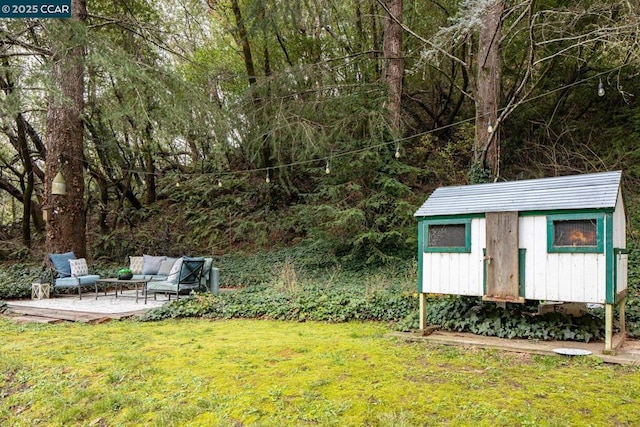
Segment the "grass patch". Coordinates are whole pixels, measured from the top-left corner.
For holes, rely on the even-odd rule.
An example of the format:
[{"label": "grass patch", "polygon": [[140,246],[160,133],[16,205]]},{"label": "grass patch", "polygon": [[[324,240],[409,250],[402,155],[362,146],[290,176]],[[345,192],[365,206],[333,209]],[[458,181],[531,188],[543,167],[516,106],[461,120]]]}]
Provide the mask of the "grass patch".
[{"label": "grass patch", "polygon": [[354,322],[338,324],[238,320],[215,321],[199,320],[172,320],[152,323],[114,322],[98,325],[64,324],[22,326],[0,320],[0,372],[0,424],[16,426],[49,425],[211,425],[280,426],[285,425],[372,426],[453,425],[640,425],[640,413],[632,409],[640,403],[639,368],[602,365],[596,357],[568,358],[534,356],[408,343],[385,337],[386,327],[379,323]]}]

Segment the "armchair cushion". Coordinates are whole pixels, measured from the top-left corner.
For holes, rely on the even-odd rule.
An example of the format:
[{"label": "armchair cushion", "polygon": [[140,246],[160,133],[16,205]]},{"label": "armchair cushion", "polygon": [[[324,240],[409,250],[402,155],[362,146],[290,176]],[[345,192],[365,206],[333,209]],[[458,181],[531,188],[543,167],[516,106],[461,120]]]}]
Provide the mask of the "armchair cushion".
[{"label": "armchair cushion", "polygon": [[91,285],[95,283],[100,277],[99,275],[83,275],[85,276],[59,278],[55,280],[55,287],[74,287],[86,285]]},{"label": "armchair cushion", "polygon": [[85,257],[78,259],[73,259],[69,260],[71,275],[73,277],[85,276],[88,275],[88,268]]},{"label": "armchair cushion", "polygon": [[49,254],[49,257],[52,263],[55,270],[60,278],[71,277],[71,269],[70,265],[69,260],[74,260],[76,258],[73,252],[66,252],[68,253],[56,254]]}]

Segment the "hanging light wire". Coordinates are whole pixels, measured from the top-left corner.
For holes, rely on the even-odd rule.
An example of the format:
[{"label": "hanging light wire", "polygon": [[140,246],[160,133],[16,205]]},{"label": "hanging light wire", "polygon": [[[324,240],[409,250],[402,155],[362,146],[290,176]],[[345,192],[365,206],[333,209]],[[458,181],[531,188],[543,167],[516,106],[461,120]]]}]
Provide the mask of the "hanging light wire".
[{"label": "hanging light wire", "polygon": [[[333,153],[331,157],[334,158],[349,156],[391,145],[398,146],[401,142],[424,136],[463,124],[475,121],[475,116],[464,119],[426,131],[418,133],[408,136],[354,150],[337,153]],[[607,74],[618,71],[628,64],[624,64],[617,67],[580,80],[548,91],[522,101],[521,104],[529,103],[560,91],[579,85],[597,78],[601,81],[601,76]],[[223,174],[227,176],[238,174],[248,174],[266,171],[266,175],[265,182],[270,183],[269,173],[269,169],[279,169],[315,163],[316,164],[323,159],[313,159],[298,161],[274,166],[250,169],[230,171]],[[162,174],[159,172],[148,172],[143,170],[133,169],[121,169],[114,167],[102,167],[103,170],[107,170],[146,175],[153,174],[157,176]],[[205,172],[195,173],[183,173],[180,175],[203,176],[215,174],[220,174],[220,172]],[[71,159],[87,161],[87,159],[78,159],[68,156]],[[498,112],[503,111],[503,108],[498,110]]]}]

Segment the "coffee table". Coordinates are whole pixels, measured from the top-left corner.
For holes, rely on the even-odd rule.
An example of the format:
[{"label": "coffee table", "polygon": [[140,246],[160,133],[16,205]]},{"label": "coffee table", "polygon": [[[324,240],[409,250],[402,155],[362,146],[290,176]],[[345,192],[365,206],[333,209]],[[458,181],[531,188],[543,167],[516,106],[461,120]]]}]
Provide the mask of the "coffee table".
[{"label": "coffee table", "polygon": [[[98,297],[98,290],[97,285],[98,283],[111,284],[115,284],[115,297],[118,298],[118,289],[119,287],[122,296],[122,289],[124,284],[134,284],[136,293],[135,298],[137,304],[139,293],[138,295],[139,285],[144,294],[146,291],[146,284],[152,279],[130,279],[106,278],[103,279],[98,279],[96,282],[96,300]],[[105,290],[105,295],[107,295],[106,288]]]}]

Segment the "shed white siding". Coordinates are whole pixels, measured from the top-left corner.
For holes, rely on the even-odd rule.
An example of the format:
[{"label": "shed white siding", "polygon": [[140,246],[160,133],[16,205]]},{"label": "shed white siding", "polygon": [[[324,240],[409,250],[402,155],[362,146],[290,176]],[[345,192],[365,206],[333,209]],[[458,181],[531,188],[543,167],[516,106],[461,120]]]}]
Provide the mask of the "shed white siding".
[{"label": "shed white siding", "polygon": [[525,261],[525,299],[598,303],[604,303],[606,297],[604,286],[606,274],[605,255],[594,253],[547,253],[547,216],[526,216],[520,218],[520,237],[519,248],[526,248]]},{"label": "shed white siding", "polygon": [[[605,254],[591,253],[547,253],[547,216],[525,216],[519,218],[519,247],[526,249],[524,269],[525,299],[595,303],[604,303],[606,298],[604,285],[606,274]],[[484,295],[484,259],[483,250],[486,246],[485,218],[474,218],[471,222],[471,253],[443,253],[423,252],[422,291],[428,293],[479,296]],[[618,286],[622,285],[620,275]]]},{"label": "shed white siding", "polygon": [[623,204],[623,200],[621,190],[619,190],[618,195],[615,206],[613,221],[613,232],[614,230],[613,239],[613,248],[626,248],[626,219],[625,210]]},{"label": "shed white siding", "polygon": [[485,246],[485,218],[473,218],[471,222],[471,253],[450,253],[422,252],[423,261],[422,280],[422,292],[429,293],[475,296],[483,295],[484,284],[483,265],[483,250]]}]

